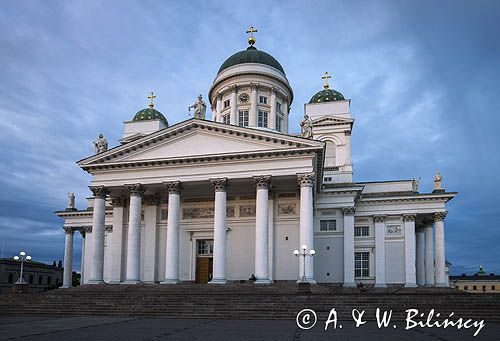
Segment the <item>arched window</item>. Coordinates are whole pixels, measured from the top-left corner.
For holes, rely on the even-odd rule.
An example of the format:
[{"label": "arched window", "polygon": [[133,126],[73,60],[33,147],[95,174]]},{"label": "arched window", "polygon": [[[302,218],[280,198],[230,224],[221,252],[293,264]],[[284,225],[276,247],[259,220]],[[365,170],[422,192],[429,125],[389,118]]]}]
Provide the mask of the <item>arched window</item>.
[{"label": "arched window", "polygon": [[39,285],[43,284],[43,277],[40,275],[38,279],[38,283]]},{"label": "arched window", "polygon": [[11,284],[13,283],[13,279],[14,277],[13,273],[9,273],[8,278],[8,283]]},{"label": "arched window", "polygon": [[51,278],[49,275],[47,278],[47,284],[49,285],[53,284],[51,282]]},{"label": "arched window", "polygon": [[334,142],[330,141],[326,141],[325,163],[325,167],[332,167],[336,166],[336,146]]},{"label": "arched window", "polygon": [[30,275],[29,278],[29,284],[33,284],[33,279],[34,281],[33,275]]}]

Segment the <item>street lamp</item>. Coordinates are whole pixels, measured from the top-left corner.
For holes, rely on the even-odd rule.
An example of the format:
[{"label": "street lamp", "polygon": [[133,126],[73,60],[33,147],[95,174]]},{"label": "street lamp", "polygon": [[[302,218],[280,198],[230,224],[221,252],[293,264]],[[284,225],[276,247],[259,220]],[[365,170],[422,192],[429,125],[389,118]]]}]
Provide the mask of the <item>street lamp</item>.
[{"label": "street lamp", "polygon": [[23,277],[23,267],[24,261],[28,261],[31,260],[31,256],[27,255],[26,254],[23,250],[19,254],[19,256],[14,256],[14,260],[18,261],[19,259],[21,262],[20,276],[19,278],[16,282],[15,284],[26,284]]},{"label": "street lamp", "polygon": [[294,255],[298,257],[302,256],[303,258],[303,275],[301,281],[302,282],[307,282],[305,267],[306,267],[306,262],[305,260],[307,256],[313,257],[315,255],[315,251],[314,249],[308,250],[310,251],[307,250],[308,248],[306,244],[303,244],[302,247],[302,251],[296,250],[294,250]]}]

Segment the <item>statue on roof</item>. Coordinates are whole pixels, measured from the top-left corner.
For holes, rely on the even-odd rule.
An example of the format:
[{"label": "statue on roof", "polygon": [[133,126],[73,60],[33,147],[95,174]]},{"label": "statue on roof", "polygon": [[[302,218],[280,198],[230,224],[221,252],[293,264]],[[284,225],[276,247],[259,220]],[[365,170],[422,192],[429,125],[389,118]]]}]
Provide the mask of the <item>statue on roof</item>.
[{"label": "statue on roof", "polygon": [[102,133],[100,133],[98,139],[93,142],[94,146],[94,153],[97,154],[107,151],[108,147],[108,143],[106,138],[104,137]]},{"label": "statue on roof", "polygon": [[192,107],[194,110],[194,118],[201,119],[205,119],[206,105],[204,101],[202,99],[202,95],[200,94],[194,104],[188,107],[188,110],[189,112]]},{"label": "statue on roof", "polygon": [[434,178],[434,191],[443,191],[442,182],[443,177],[442,176],[439,171],[436,171]]},{"label": "statue on roof", "polygon": [[299,136],[303,138],[311,139],[313,138],[312,121],[310,117],[306,114],[305,114],[300,124],[301,129],[301,133]]},{"label": "statue on roof", "polygon": [[68,203],[67,210],[75,210],[75,197],[74,193],[70,192],[68,194]]}]

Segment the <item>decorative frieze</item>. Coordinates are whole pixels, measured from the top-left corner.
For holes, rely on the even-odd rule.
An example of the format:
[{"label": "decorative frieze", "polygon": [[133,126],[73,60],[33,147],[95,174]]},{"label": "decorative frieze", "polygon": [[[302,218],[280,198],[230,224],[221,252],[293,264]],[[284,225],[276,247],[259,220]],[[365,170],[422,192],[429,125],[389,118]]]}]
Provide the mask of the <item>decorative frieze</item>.
[{"label": "decorative frieze", "polygon": [[212,184],[215,192],[226,192],[228,188],[229,184],[229,180],[226,178],[220,178],[216,179],[211,179],[210,181]]},{"label": "decorative frieze", "polygon": [[388,225],[386,228],[386,235],[391,236],[398,235],[402,235],[402,229],[400,225]]},{"label": "decorative frieze", "polygon": [[213,218],[214,216],[214,207],[196,207],[192,208],[184,208],[183,211],[183,219],[204,219]]},{"label": "decorative frieze", "polygon": [[92,192],[95,198],[103,199],[107,198],[106,197],[110,192],[108,188],[104,186],[89,186],[89,188]]},{"label": "decorative frieze", "polygon": [[226,216],[229,218],[235,217],[235,207],[233,206],[227,206],[226,209]]},{"label": "decorative frieze", "polygon": [[355,213],[355,207],[343,207],[342,209],[343,215],[354,215]]},{"label": "decorative frieze", "polygon": [[445,211],[443,212],[438,212],[434,213],[434,221],[442,221],[446,218],[447,212]]},{"label": "decorative frieze", "polygon": [[385,215],[374,215],[373,218],[374,222],[377,223],[382,223],[386,221],[387,216]]},{"label": "decorative frieze", "polygon": [[164,186],[166,187],[168,193],[171,194],[180,194],[181,190],[182,190],[182,186],[180,181],[173,181],[171,182],[164,182]]},{"label": "decorative frieze", "polygon": [[144,205],[147,206],[158,206],[160,203],[160,195],[161,194],[157,193],[151,196],[145,196],[143,199]]},{"label": "decorative frieze", "polygon": [[133,196],[142,196],[142,195],[145,191],[145,189],[143,185],[138,183],[139,184],[134,184],[126,185],[127,188],[130,195]]},{"label": "decorative frieze", "polygon": [[269,189],[271,184],[271,176],[269,175],[266,175],[262,176],[257,176],[253,177],[256,187],[257,191],[259,189]]},{"label": "decorative frieze", "polygon": [[278,215],[296,215],[296,204],[278,204]]},{"label": "decorative frieze", "polygon": [[246,206],[240,206],[239,209],[239,216],[242,217],[255,217],[256,213],[256,209],[254,204],[253,206],[248,205]]},{"label": "decorative frieze", "polygon": [[315,174],[314,172],[310,173],[300,174],[297,175],[298,185],[301,187],[312,187],[314,186]]},{"label": "decorative frieze", "polygon": [[404,214],[403,216],[403,220],[406,222],[410,222],[415,221],[416,217],[416,214]]}]

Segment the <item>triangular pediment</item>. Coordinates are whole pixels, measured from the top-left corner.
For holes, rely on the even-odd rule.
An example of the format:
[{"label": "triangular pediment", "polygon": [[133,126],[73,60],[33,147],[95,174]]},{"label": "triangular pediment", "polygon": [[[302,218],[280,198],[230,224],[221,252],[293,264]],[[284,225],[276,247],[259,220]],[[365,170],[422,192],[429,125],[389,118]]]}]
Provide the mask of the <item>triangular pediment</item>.
[{"label": "triangular pediment", "polygon": [[155,162],[155,161],[181,158],[186,159],[204,157],[224,157],[235,155],[284,151],[292,149],[323,149],[323,142],[310,140],[269,131],[228,125],[204,120],[191,119],[148,135],[144,137],[80,161],[79,165],[85,168],[89,166],[112,164],[144,162]]},{"label": "triangular pediment", "polygon": [[353,119],[328,115],[329,116],[324,116],[313,120],[313,125],[336,125],[351,124],[355,121]]}]

